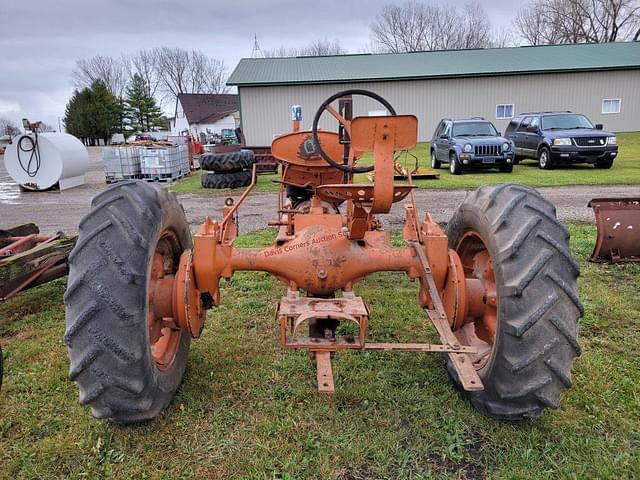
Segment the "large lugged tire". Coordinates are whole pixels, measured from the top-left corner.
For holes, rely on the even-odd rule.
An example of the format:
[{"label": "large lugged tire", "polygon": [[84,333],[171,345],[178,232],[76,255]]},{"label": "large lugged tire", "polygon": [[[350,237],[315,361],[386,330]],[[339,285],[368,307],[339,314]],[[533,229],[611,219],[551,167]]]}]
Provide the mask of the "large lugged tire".
[{"label": "large lugged tire", "polygon": [[[571,387],[571,368],[574,358],[581,353],[577,339],[578,321],[584,312],[577,291],[578,264],[571,255],[568,244],[569,234],[565,227],[557,220],[554,206],[533,189],[515,184],[499,184],[482,187],[468,195],[456,211],[447,227],[450,247],[456,249],[462,259],[470,251],[480,251],[484,242],[495,277],[497,300],[494,342],[483,365],[476,367],[486,389],[476,392],[463,392],[477,410],[488,416],[511,420],[517,420],[539,416],[546,407],[557,408],[561,390]],[[455,384],[460,387],[455,371],[449,366],[449,371]]]},{"label": "large lugged tire", "polygon": [[249,150],[240,150],[240,151],[224,153],[210,153],[202,155],[200,162],[202,170],[221,172],[234,172],[252,168],[255,161],[255,156],[253,151]]},{"label": "large lugged tire", "polygon": [[148,291],[157,255],[161,255],[159,269],[165,272],[176,272],[181,251],[191,248],[191,236],[183,210],[173,194],[144,182],[126,181],[110,187],[93,199],[91,211],[81,220],[77,243],[69,257],[70,268],[67,289],[64,296],[66,324],[64,340],[68,348],[70,360],[69,378],[78,383],[80,404],[90,405],[94,418],[106,418],[117,423],[129,423],[149,420],[158,415],[171,401],[183,377],[190,345],[190,335],[180,330],[162,330],[167,350],[161,350],[165,357],[158,357],[158,344],[151,345],[153,315],[149,311]]},{"label": "large lugged tire", "polygon": [[223,173],[203,173],[201,179],[201,184],[203,188],[219,189],[230,188],[237,188],[247,186],[251,183],[252,173],[251,171],[239,171],[241,172]]}]

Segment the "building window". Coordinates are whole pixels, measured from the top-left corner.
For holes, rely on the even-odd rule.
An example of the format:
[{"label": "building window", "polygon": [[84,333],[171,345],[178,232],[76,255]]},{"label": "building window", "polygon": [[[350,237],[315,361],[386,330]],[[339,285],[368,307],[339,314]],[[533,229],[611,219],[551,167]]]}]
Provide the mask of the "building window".
[{"label": "building window", "polygon": [[514,105],[512,104],[498,104],[500,105],[496,105],[496,119],[503,119],[512,118],[513,116]]},{"label": "building window", "polygon": [[620,113],[621,109],[621,99],[603,99],[602,104],[602,114],[615,114]]}]

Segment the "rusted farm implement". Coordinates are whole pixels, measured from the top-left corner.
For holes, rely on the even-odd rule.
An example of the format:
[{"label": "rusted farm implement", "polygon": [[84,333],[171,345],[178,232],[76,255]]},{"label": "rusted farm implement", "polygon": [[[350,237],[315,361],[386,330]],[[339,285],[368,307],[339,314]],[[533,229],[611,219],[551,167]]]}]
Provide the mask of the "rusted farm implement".
[{"label": "rusted farm implement", "polygon": [[[331,96],[317,110],[311,131],[299,131],[299,122],[294,122],[294,131],[273,141],[272,152],[283,166],[277,217],[270,224],[279,227],[274,243],[266,248],[236,248],[238,210],[255,183],[255,166],[252,183],[236,202],[229,199],[219,222],[207,217],[193,240],[181,207],[170,193],[133,180],[113,186],[94,198],[92,211],[81,221],[78,243],[70,256],[69,284],[65,294],[66,326],[65,340],[71,357],[70,378],[78,383],[81,403],[90,405],[94,416],[124,424],[153,418],[170,402],[183,377],[191,339],[201,336],[207,309],[220,305],[220,278],[228,279],[237,271],[266,271],[286,285],[287,291],[278,304],[277,317],[282,347],[309,350],[316,359],[319,391],[334,392],[331,355],[342,350],[440,352],[446,355],[448,370],[454,382],[481,413],[506,420],[539,416],[545,407],[557,407],[561,390],[571,385],[571,364],[580,351],[576,338],[582,307],[575,288],[579,267],[569,252],[567,231],[556,219],[554,207],[533,189],[513,184],[487,185],[467,195],[444,231],[427,214],[421,215],[410,182],[394,185],[394,153],[415,147],[417,136],[417,117],[397,114],[386,100],[368,91],[350,90]],[[356,292],[358,282],[371,273],[383,271],[402,272],[419,282],[418,300],[442,343],[379,343],[368,341],[369,307]],[[405,200],[404,247],[395,248],[377,218]],[[382,103],[391,116],[349,118],[351,95],[364,95]],[[318,121],[325,110],[340,122],[339,133],[318,130]],[[374,184],[353,184],[354,173],[374,171]],[[346,321],[358,332],[350,337],[337,336],[337,327]],[[358,166],[358,159],[365,152],[373,151],[373,166]],[[338,110],[331,104],[341,98]]]},{"label": "rusted farm implement", "polygon": [[591,258],[595,262],[609,262],[614,263],[628,261],[640,261],[640,198],[597,198],[591,200],[588,206],[592,207],[595,215],[597,231],[596,243]]},{"label": "rusted farm implement", "polygon": [[68,273],[67,257],[75,243],[75,237],[65,235],[61,232],[51,235],[42,235],[35,224],[29,223],[4,230],[0,230],[0,301],[10,298],[21,291],[63,276]]},{"label": "rusted farm implement", "polygon": [[[0,302],[10,298],[25,290],[66,275],[68,271],[67,257],[75,243],[75,237],[66,236],[61,232],[51,235],[41,234],[38,227],[32,223],[12,227],[5,230],[0,230]],[[0,389],[2,385],[3,369],[3,359],[2,352],[0,348]]]}]

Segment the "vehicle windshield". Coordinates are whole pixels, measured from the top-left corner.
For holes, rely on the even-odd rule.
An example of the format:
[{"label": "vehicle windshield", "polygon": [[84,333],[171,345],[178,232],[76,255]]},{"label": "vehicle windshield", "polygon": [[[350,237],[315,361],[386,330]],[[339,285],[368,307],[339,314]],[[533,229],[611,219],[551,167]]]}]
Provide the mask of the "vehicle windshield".
[{"label": "vehicle windshield", "polygon": [[453,132],[452,134],[454,137],[459,136],[497,136],[497,132],[494,126],[489,122],[483,122],[479,121],[477,122],[465,122],[455,123],[453,127]]},{"label": "vehicle windshield", "polygon": [[584,115],[578,114],[558,114],[554,115],[546,115],[542,117],[542,130],[565,129],[594,129],[593,125]]}]

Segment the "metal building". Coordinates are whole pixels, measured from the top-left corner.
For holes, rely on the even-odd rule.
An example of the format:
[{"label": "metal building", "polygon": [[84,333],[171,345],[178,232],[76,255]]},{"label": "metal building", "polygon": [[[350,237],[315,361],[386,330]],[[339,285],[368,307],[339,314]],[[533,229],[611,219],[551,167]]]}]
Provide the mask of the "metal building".
[{"label": "metal building", "polygon": [[[314,113],[322,101],[338,91],[350,88],[362,88],[374,91],[389,100],[398,113],[416,115],[419,120],[419,141],[429,140],[439,120],[444,117],[483,116],[492,121],[503,132],[511,116],[526,111],[570,110],[586,114],[595,123],[601,123],[608,129],[616,132],[640,131],[640,42],[585,44],[405,53],[401,54],[366,54],[314,57],[241,59],[226,84],[237,86],[241,105],[241,125],[249,144],[269,145],[274,136],[290,131],[290,106],[297,103],[303,107],[303,128],[310,128]],[[354,115],[362,115],[380,111],[381,106],[363,99],[356,102]],[[336,129],[335,120],[325,113],[322,128]]]}]

